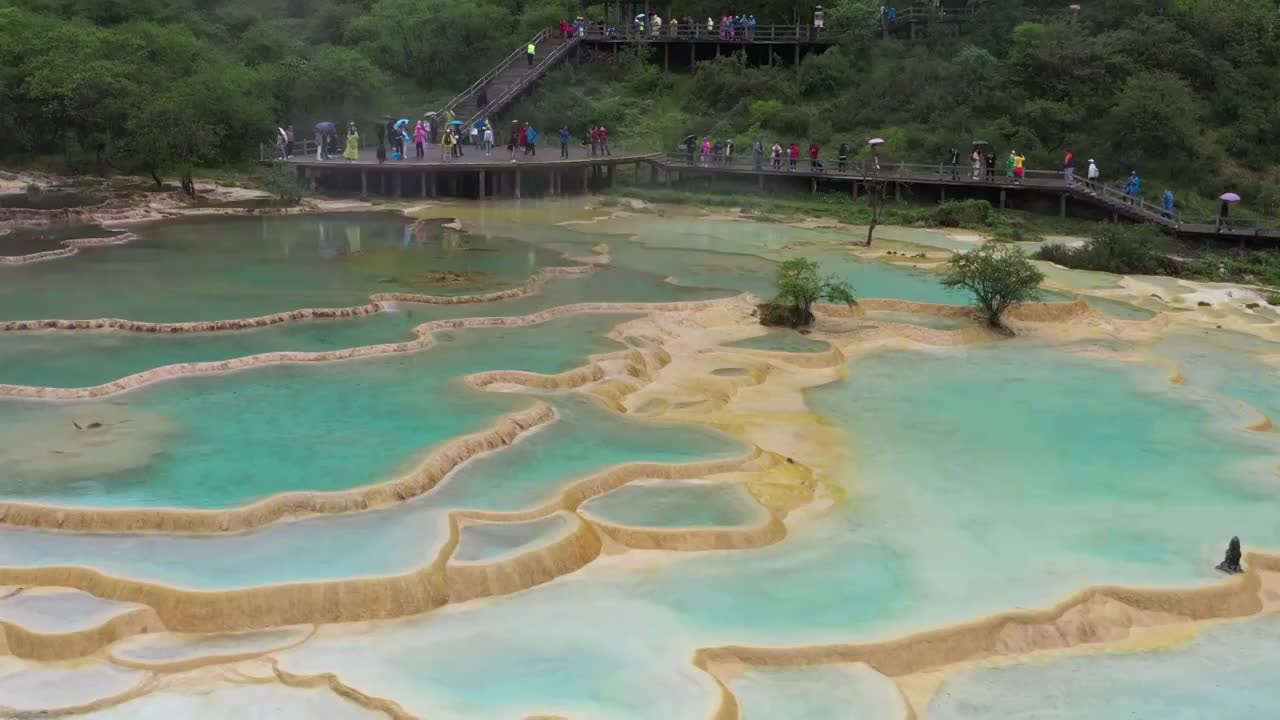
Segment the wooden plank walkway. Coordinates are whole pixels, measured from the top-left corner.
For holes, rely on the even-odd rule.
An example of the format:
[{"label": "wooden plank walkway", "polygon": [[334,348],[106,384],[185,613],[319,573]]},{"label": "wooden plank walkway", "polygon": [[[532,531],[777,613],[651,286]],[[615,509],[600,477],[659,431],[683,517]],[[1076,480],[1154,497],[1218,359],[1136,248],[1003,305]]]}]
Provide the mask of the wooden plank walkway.
[{"label": "wooden plank walkway", "polygon": [[748,147],[746,154],[737,154],[730,163],[703,160],[698,154],[668,153],[655,160],[666,172],[702,174],[757,177],[761,188],[767,177],[808,177],[811,181],[811,191],[816,192],[819,181],[851,184],[852,193],[857,193],[857,186],[881,182],[893,185],[896,193],[901,187],[917,184],[940,187],[944,198],[946,189],[984,188],[1000,192],[1002,204],[1007,192],[1028,190],[1057,195],[1061,213],[1065,217],[1067,197],[1133,221],[1154,224],[1171,233],[1186,235],[1280,240],[1280,230],[1259,227],[1253,221],[1209,218],[1187,218],[1178,213],[1165,213],[1161,207],[1140,198],[1130,198],[1118,190],[1101,183],[1092,184],[1078,178],[1069,185],[1062,172],[1030,170],[1019,184],[1002,175],[989,175],[985,171],[975,178],[971,167],[898,163],[883,163],[878,167],[871,163],[851,160],[841,168],[838,159],[821,158],[822,166],[815,169],[807,156],[798,159],[795,169],[791,169],[789,159],[783,158],[781,168],[775,169],[768,157],[757,167]]}]

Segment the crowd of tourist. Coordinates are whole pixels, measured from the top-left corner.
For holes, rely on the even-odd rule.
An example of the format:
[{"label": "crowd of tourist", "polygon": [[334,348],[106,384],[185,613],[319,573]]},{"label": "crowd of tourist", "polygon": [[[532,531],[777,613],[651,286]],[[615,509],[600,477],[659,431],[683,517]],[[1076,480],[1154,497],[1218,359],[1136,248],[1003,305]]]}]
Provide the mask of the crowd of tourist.
[{"label": "crowd of tourist", "polygon": [[[450,114],[429,113],[411,127],[407,119],[389,120],[375,127],[377,135],[376,157],[379,163],[390,161],[397,162],[408,159],[407,147],[412,144],[416,160],[427,160],[433,143],[440,147],[440,160],[446,162],[465,157],[465,146],[475,147],[487,157],[493,157],[494,148],[500,145],[497,130],[488,119],[479,120],[463,133],[464,125]],[[339,134],[335,123],[323,122],[315,125],[316,159],[321,161],[340,156],[348,162],[360,160],[361,139],[356,122],[348,123],[343,148],[338,148]],[[532,123],[513,120],[505,142],[512,163],[524,157],[537,158],[539,133]],[[603,125],[593,125],[582,139],[582,145],[588,148],[591,156],[611,156],[610,131]],[[292,125],[277,131],[277,154],[279,159],[292,159],[295,142]],[[559,129],[560,159],[568,159],[573,136],[567,123]]]}]

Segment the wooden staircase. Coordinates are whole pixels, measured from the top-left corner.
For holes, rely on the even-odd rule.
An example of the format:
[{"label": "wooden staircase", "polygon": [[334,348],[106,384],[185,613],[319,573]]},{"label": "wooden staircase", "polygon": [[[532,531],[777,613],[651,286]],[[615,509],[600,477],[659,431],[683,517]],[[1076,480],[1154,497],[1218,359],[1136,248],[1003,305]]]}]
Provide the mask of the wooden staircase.
[{"label": "wooden staircase", "polygon": [[[480,120],[497,116],[553,67],[566,57],[571,49],[580,41],[580,37],[568,40],[553,36],[551,32],[544,30],[520,46],[469,87],[449,101],[439,112],[442,116],[451,111],[464,123],[461,129],[464,133]],[[527,61],[526,50],[529,44],[536,45],[535,63],[531,67]],[[487,103],[480,103],[482,92]]]}]

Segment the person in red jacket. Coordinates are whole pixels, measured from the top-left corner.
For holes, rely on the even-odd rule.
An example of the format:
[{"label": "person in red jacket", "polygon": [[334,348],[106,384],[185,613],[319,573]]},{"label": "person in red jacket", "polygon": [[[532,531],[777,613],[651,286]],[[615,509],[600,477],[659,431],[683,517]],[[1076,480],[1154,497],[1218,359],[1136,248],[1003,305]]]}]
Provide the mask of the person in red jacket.
[{"label": "person in red jacket", "polygon": [[818,166],[818,159],[820,151],[820,147],[816,142],[812,142],[808,149],[810,160],[810,170],[813,171],[817,170]]},{"label": "person in red jacket", "polygon": [[790,146],[789,151],[789,171],[794,172],[796,169],[800,150],[798,144],[793,142]]},{"label": "person in red jacket", "polygon": [[609,147],[609,136],[607,128],[602,125],[598,129],[599,144],[602,152],[607,155],[611,155],[611,151]]}]

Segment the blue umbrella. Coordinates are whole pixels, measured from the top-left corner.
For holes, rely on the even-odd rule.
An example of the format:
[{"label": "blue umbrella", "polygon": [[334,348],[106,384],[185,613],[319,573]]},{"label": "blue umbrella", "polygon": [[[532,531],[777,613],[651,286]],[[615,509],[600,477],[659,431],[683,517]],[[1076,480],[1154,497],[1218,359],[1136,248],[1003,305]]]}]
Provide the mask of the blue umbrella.
[{"label": "blue umbrella", "polygon": [[337,130],[335,123],[326,121],[317,124],[314,129],[317,134],[336,134]]},{"label": "blue umbrella", "polygon": [[395,123],[394,127],[397,129],[402,129],[409,124],[409,119],[400,119]]}]

